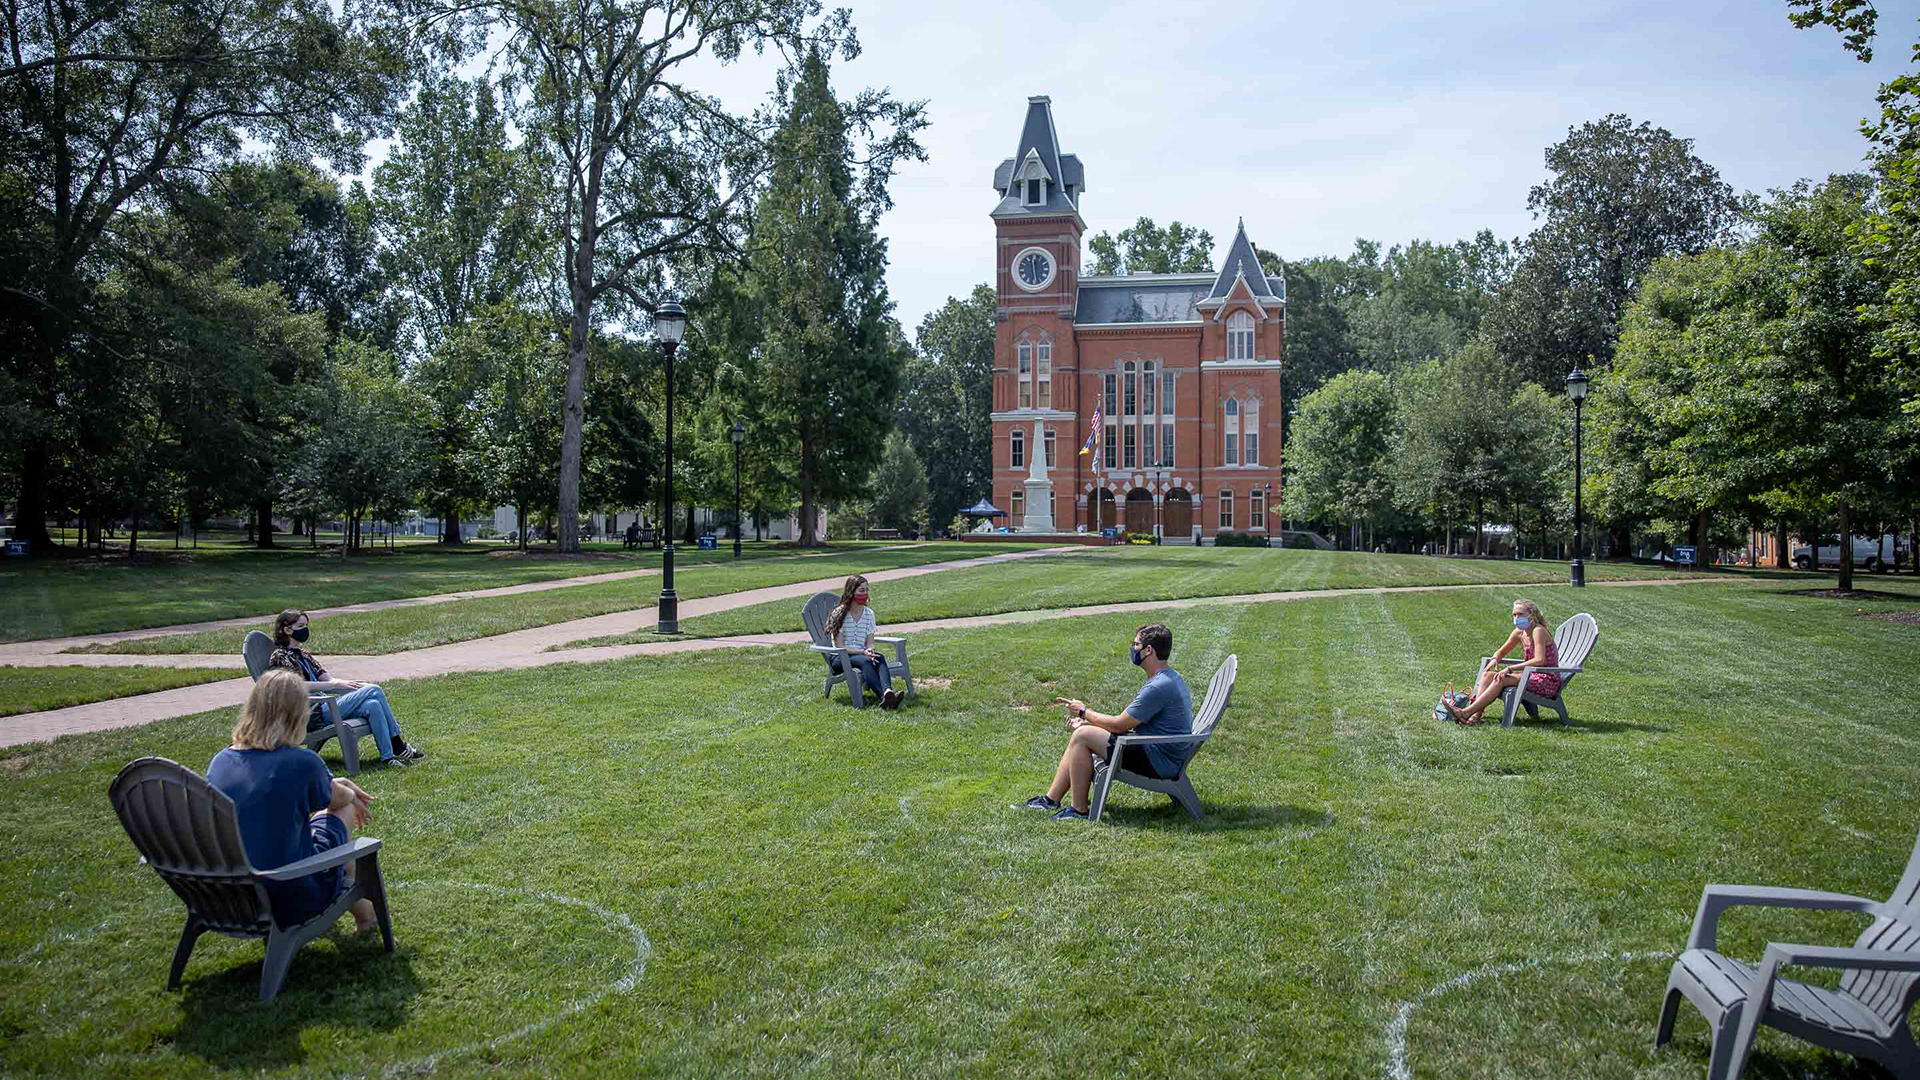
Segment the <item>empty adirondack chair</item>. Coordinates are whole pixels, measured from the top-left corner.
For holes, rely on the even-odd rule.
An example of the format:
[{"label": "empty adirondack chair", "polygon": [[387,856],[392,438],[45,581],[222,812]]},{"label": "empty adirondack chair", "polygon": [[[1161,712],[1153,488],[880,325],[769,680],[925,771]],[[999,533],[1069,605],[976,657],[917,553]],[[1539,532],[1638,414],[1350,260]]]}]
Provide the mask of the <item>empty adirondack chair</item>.
[{"label": "empty adirondack chair", "polygon": [[[1920,1079],[1920,1054],[1908,1016],[1920,995],[1920,842],[1918,838],[1900,881],[1885,903],[1854,896],[1805,889],[1710,885],[1704,889],[1686,951],[1673,963],[1658,1024],[1656,1048],[1671,1040],[1679,999],[1683,996],[1699,1010],[1712,1028],[1708,1080],[1735,1080],[1743,1070],[1758,1025],[1764,1024],[1816,1045],[1876,1061],[1902,1080]],[[1849,949],[1769,942],[1758,968],[1716,952],[1717,923],[1724,910],[1742,905],[1851,911],[1873,919]],[[1783,966],[1840,969],[1839,989],[1827,989],[1780,977]]]},{"label": "empty adirondack chair", "polygon": [[[338,704],[338,695],[315,692],[310,695],[311,701],[322,702],[333,722],[321,727],[308,730],[302,745],[317,752],[329,740],[339,738],[344,768],[349,776],[359,773],[359,739],[372,733],[368,721],[362,718],[343,719]],[[243,647],[243,656],[251,676],[256,682],[267,672],[267,664],[276,648],[272,640],[266,633],[257,630],[248,632]]]},{"label": "empty adirondack chair", "polygon": [[[264,938],[266,945],[259,999],[269,1001],[279,993],[293,957],[302,945],[326,932],[352,904],[363,898],[372,900],[387,953],[394,951],[394,939],[377,854],[382,841],[365,837],[270,871],[253,870],[244,851],[233,801],[192,770],[165,758],[147,757],[130,762],[112,782],[108,795],[126,832],[143,857],[187,906],[186,922],[172,962],[166,989],[177,988],[197,939],[207,930],[237,938]],[[352,883],[333,904],[303,924],[284,928],[275,923],[263,881],[295,879],[352,862],[357,865]]]},{"label": "empty adirondack chair", "polygon": [[[1229,703],[1237,674],[1237,655],[1229,655],[1210,681],[1202,707],[1194,719],[1191,735],[1150,736],[1127,734],[1113,736],[1106,761],[1098,765],[1092,780],[1089,819],[1097,822],[1101,818],[1111,784],[1115,779],[1132,786],[1165,794],[1182,807],[1197,821],[1204,816],[1189,778],[1191,764],[1203,744],[1216,730],[1218,721]],[[1119,767],[1122,751],[1126,746],[1142,746],[1155,743],[1193,743],[1177,779],[1169,780],[1134,773]]]},{"label": "empty adirondack chair", "polygon": [[[1569,718],[1564,702],[1566,690],[1575,675],[1580,673],[1598,638],[1597,622],[1590,613],[1579,613],[1560,626],[1554,633],[1554,642],[1560,665],[1556,667],[1534,667],[1535,672],[1561,674],[1560,693],[1551,697],[1538,696],[1525,690],[1525,685],[1508,689],[1503,695],[1502,726],[1513,726],[1520,707],[1524,706],[1532,719],[1539,720],[1538,705],[1554,709],[1563,725]],[[1482,676],[1494,658],[1483,656],[1479,672]]]},{"label": "empty adirondack chair", "polygon": [[[840,598],[835,592],[822,591],[810,598],[803,608],[803,620],[811,639],[810,649],[821,654],[829,672],[823,686],[823,699],[831,697],[831,688],[837,683],[846,683],[852,701],[857,707],[866,708],[864,681],[857,667],[844,661],[843,650],[833,645],[831,636],[827,631],[827,620]],[[887,663],[894,678],[903,682],[908,696],[914,693],[904,638],[875,635],[872,642],[891,644],[896,657]]]}]

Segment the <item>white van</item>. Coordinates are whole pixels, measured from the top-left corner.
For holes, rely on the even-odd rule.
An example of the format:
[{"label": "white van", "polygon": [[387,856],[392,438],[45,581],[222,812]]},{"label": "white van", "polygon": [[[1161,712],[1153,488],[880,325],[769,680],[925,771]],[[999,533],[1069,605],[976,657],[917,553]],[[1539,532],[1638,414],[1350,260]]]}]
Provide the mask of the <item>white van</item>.
[{"label": "white van", "polygon": [[[1906,558],[1906,549],[1896,534],[1886,534],[1882,547],[1882,538],[1855,535],[1851,537],[1853,562],[1855,566],[1870,572],[1878,572],[1886,568],[1882,561],[1882,551],[1895,565]],[[1820,538],[1818,550],[1818,566],[1837,566],[1841,560],[1837,535],[1829,534]],[[1792,564],[1799,569],[1812,569],[1815,565],[1807,544],[1792,546],[1790,552]]]}]

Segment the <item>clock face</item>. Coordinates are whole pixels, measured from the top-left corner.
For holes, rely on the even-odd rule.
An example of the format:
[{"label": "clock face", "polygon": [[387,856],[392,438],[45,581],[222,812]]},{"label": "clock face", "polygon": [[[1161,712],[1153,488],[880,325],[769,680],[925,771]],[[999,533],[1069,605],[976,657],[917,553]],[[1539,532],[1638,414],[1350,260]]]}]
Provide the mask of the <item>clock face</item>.
[{"label": "clock face", "polygon": [[1017,280],[1024,289],[1035,290],[1049,283],[1052,278],[1054,270],[1053,261],[1047,253],[1038,249],[1028,249],[1018,257],[1015,267]]}]

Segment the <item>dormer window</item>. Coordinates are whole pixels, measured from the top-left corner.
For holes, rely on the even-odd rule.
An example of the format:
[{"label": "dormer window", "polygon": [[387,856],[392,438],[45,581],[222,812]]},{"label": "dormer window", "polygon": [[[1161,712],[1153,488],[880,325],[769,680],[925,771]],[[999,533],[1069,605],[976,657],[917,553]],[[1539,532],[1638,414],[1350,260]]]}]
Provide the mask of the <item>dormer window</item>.
[{"label": "dormer window", "polygon": [[1038,179],[1028,179],[1026,183],[1025,205],[1032,206],[1037,206],[1044,204],[1043,187],[1043,181]]},{"label": "dormer window", "polygon": [[1254,358],[1254,321],[1251,315],[1244,311],[1239,311],[1230,316],[1227,323],[1227,359],[1232,360],[1250,360]]}]

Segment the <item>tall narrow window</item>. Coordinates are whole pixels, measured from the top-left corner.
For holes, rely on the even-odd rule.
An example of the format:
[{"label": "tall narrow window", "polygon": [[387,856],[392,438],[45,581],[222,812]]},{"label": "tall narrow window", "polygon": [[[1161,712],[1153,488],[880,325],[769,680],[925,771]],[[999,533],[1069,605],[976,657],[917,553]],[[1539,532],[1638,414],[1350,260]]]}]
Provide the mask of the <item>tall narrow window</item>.
[{"label": "tall narrow window", "polygon": [[1231,529],[1234,524],[1234,492],[1228,489],[1222,489],[1219,493],[1219,512],[1221,529]]},{"label": "tall narrow window", "polygon": [[1017,365],[1018,407],[1023,409],[1032,407],[1032,345],[1023,337],[1017,344]]},{"label": "tall narrow window", "polygon": [[1162,439],[1162,450],[1161,459],[1164,466],[1170,468],[1175,467],[1175,427],[1171,424],[1165,424],[1161,427]]},{"label": "tall narrow window", "polygon": [[1156,406],[1158,381],[1156,375],[1156,364],[1150,361],[1143,363],[1144,414],[1150,416],[1156,415],[1159,411]]},{"label": "tall narrow window", "polygon": [[1117,375],[1109,373],[1104,375],[1104,410],[1106,416],[1111,417],[1117,415]]},{"label": "tall narrow window", "polygon": [[1249,405],[1243,412],[1243,427],[1244,463],[1248,465],[1257,465],[1259,461],[1259,411],[1257,406]]},{"label": "tall narrow window", "polygon": [[1174,376],[1172,370],[1166,370],[1162,372],[1161,395],[1161,409],[1163,414],[1171,416],[1175,412],[1174,401]]},{"label": "tall narrow window", "polygon": [[1023,524],[1026,510],[1024,492],[1016,488],[1010,495],[1010,520],[1018,523]]},{"label": "tall narrow window", "polygon": [[1137,397],[1137,382],[1136,367],[1134,363],[1128,361],[1123,367],[1123,405],[1122,414],[1128,416],[1136,415]]},{"label": "tall narrow window", "polygon": [[1046,467],[1053,468],[1056,464],[1056,433],[1050,430],[1045,432],[1043,441],[1044,455],[1043,459]]},{"label": "tall narrow window", "polygon": [[1010,433],[1010,466],[1014,468],[1022,468],[1026,466],[1025,455],[1025,436],[1023,430],[1016,428]]},{"label": "tall narrow window", "polygon": [[1142,450],[1143,464],[1153,468],[1161,464],[1157,456],[1157,436],[1155,424],[1149,423],[1143,427],[1142,442]]},{"label": "tall narrow window", "polygon": [[1026,205],[1038,205],[1043,201],[1042,194],[1042,181],[1038,179],[1028,179],[1026,183],[1026,190],[1025,201]]},{"label": "tall narrow window", "polygon": [[1225,416],[1224,431],[1224,451],[1223,464],[1231,466],[1239,464],[1239,412],[1237,399],[1227,398],[1224,407]]},{"label": "tall narrow window", "polygon": [[1036,403],[1039,408],[1052,408],[1051,381],[1051,340],[1043,335],[1037,347],[1037,357],[1036,374],[1037,384]]},{"label": "tall narrow window", "polygon": [[1250,492],[1249,501],[1249,528],[1265,528],[1265,491],[1256,489]]},{"label": "tall narrow window", "polygon": [[1243,310],[1229,317],[1227,325],[1228,360],[1250,360],[1254,358],[1254,321],[1251,315]]},{"label": "tall narrow window", "polygon": [[1137,459],[1137,429],[1131,425],[1122,427],[1122,467],[1126,469],[1132,469],[1136,467]]},{"label": "tall narrow window", "polygon": [[1105,425],[1102,443],[1104,467],[1109,470],[1117,468],[1116,427],[1113,423]]}]

